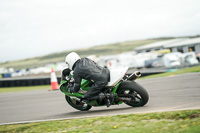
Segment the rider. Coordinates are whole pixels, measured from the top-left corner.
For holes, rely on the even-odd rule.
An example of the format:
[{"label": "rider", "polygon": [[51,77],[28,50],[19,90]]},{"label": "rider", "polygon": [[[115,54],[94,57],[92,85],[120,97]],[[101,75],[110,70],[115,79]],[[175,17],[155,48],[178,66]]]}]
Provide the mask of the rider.
[{"label": "rider", "polygon": [[78,92],[80,89],[81,84],[81,80],[84,79],[94,82],[90,90],[87,91],[84,95],[84,99],[87,101],[92,101],[92,97],[93,97],[97,96],[108,83],[110,79],[110,71],[106,68],[99,66],[98,64],[91,60],[87,58],[80,58],[80,57],[77,53],[73,52],[70,52],[66,57],[65,61],[68,66],[69,69],[74,71],[73,72],[74,84],[73,86],[69,88],[69,90],[71,93]]}]

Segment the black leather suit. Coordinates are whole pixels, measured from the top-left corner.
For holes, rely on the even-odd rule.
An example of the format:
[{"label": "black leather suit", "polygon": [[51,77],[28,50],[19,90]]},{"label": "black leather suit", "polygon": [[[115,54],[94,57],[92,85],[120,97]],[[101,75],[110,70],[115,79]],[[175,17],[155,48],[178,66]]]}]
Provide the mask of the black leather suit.
[{"label": "black leather suit", "polygon": [[73,74],[74,80],[74,84],[73,89],[72,87],[73,92],[78,92],[80,88],[81,84],[81,80],[84,79],[94,82],[90,90],[88,90],[84,96],[84,98],[90,98],[99,94],[103,88],[107,85],[110,79],[110,73],[108,69],[100,66],[98,64],[91,60],[87,58],[81,58],[74,64],[73,68],[72,68],[74,72]]}]

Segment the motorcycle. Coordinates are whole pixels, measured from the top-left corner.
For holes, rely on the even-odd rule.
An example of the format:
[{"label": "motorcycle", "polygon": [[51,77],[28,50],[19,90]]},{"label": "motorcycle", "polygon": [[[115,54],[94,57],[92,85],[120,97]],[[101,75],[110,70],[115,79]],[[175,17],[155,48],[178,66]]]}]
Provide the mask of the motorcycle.
[{"label": "motorcycle", "polygon": [[89,80],[82,79],[81,86],[80,90],[78,92],[74,93],[70,93],[68,89],[70,87],[69,86],[73,85],[73,74],[71,73],[67,76],[67,80],[63,80],[61,81],[60,90],[61,91],[65,94],[65,98],[69,105],[70,105],[74,108],[81,111],[86,111],[90,110],[92,106],[106,106],[108,101],[111,101],[110,105],[118,105],[124,103],[130,106],[134,107],[138,107],[143,106],[148,102],[149,98],[148,92],[142,86],[135,82],[135,80],[141,76],[141,73],[138,71],[133,72],[131,75],[127,76],[128,67],[118,69],[110,70],[110,81],[107,86],[104,87],[102,91],[98,96],[94,97],[92,101],[86,102],[82,101],[82,99],[85,93],[89,90],[93,83],[92,81],[87,81]]}]

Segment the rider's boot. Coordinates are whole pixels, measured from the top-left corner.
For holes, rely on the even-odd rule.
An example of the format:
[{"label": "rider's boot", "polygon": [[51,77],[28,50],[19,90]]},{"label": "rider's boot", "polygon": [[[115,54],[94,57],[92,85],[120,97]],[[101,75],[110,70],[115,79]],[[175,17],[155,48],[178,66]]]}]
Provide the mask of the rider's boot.
[{"label": "rider's boot", "polygon": [[111,104],[111,103],[109,98],[105,99],[107,100],[107,103],[106,104],[108,108]]},{"label": "rider's boot", "polygon": [[100,101],[101,101],[106,98],[106,95],[105,94],[101,92],[98,96]]},{"label": "rider's boot", "polygon": [[83,103],[87,103],[90,102],[88,98],[82,98],[79,100]]},{"label": "rider's boot", "polygon": [[110,93],[110,97],[109,98],[111,103],[111,105],[114,100],[114,94],[112,93]]},{"label": "rider's boot", "polygon": [[110,93],[107,95],[106,94],[107,98],[106,96],[107,103],[106,104],[108,108],[112,103],[114,100],[114,94]]}]

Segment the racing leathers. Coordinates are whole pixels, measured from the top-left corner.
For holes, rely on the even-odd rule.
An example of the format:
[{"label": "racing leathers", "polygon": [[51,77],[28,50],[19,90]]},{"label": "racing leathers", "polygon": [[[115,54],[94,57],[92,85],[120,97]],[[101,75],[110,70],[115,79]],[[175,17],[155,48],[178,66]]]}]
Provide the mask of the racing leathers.
[{"label": "racing leathers", "polygon": [[74,85],[70,88],[71,93],[72,92],[78,92],[80,89],[82,79],[86,79],[86,80],[94,82],[90,90],[89,90],[85,93],[84,98],[88,99],[92,97],[97,96],[108,83],[110,79],[110,71],[106,68],[99,66],[98,64],[91,60],[87,58],[82,58],[78,60],[77,60],[73,66],[72,68],[73,70]]}]

